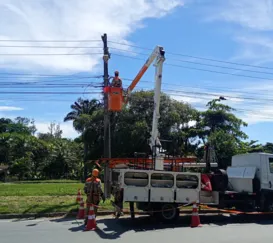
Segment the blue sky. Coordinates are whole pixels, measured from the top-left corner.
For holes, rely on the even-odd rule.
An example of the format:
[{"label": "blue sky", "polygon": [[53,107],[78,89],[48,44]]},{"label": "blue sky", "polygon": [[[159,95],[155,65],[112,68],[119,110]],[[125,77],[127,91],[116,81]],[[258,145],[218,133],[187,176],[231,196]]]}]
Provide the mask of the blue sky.
[{"label": "blue sky", "polygon": [[[110,74],[119,69],[121,78],[133,79],[156,44],[164,46],[166,53],[166,61],[163,74],[163,91],[182,101],[188,102],[198,109],[203,109],[205,104],[212,98],[222,95],[228,99],[224,102],[239,110],[237,115],[250,124],[245,130],[251,139],[267,142],[272,140],[269,130],[273,128],[273,110],[272,106],[273,76],[273,1],[267,0],[225,0],[168,0],[146,1],[142,0],[96,1],[49,0],[39,1],[25,0],[23,5],[20,0],[1,0],[0,5],[0,88],[0,116],[13,118],[19,116],[34,118],[39,132],[47,132],[49,123],[53,121],[60,123],[66,137],[75,137],[77,134],[70,123],[63,123],[63,118],[70,110],[70,105],[80,96],[87,98],[100,97],[96,94],[81,94],[85,92],[99,92],[100,88],[88,87],[88,84],[99,85],[102,80],[93,76],[102,75],[102,55],[93,53],[102,53],[100,37],[104,32],[108,34],[111,57],[109,64]],[[154,69],[152,65],[136,88],[148,89],[153,87]],[[65,40],[67,42],[41,42],[41,40]],[[67,40],[81,40],[81,42],[68,42]],[[129,81],[124,80],[124,85],[130,85]],[[75,94],[63,94],[59,92],[71,92]],[[17,40],[29,40],[32,42],[21,42]],[[55,94],[45,94],[45,92],[55,92]],[[22,81],[26,84],[17,84]],[[137,48],[130,45],[141,47]]]}]

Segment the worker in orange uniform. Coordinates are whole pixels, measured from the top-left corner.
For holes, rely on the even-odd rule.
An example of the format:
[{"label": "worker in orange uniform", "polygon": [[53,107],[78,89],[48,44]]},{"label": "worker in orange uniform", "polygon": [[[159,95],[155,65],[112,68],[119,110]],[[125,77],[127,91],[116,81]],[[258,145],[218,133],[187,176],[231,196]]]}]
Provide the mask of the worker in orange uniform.
[{"label": "worker in orange uniform", "polygon": [[114,87],[118,87],[122,88],[122,81],[119,76],[119,72],[117,71],[115,71],[115,75],[112,81],[112,82],[111,86]]},{"label": "worker in orange uniform", "polygon": [[94,211],[95,215],[97,214],[98,206],[100,202],[101,197],[104,203],[105,202],[105,198],[104,194],[102,190],[101,181],[98,177],[99,175],[99,170],[97,169],[93,169],[91,177],[87,178],[85,183],[84,190],[85,194],[87,195],[86,206],[85,221],[85,225],[87,224],[88,214],[91,204],[95,205],[94,206]]}]

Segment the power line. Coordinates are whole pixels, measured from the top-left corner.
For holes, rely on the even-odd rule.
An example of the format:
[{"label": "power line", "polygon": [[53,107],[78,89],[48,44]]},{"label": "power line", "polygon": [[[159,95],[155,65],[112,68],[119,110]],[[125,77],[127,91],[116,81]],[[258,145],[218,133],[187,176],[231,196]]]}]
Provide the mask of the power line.
[{"label": "power line", "polygon": [[[240,113],[244,112],[245,113],[257,115],[262,114],[261,112],[253,110],[239,108],[235,108],[235,110],[231,112],[233,113],[237,113],[242,112]],[[143,102],[144,101],[150,101],[152,103],[154,102],[153,97],[149,98],[144,98],[142,97],[138,99],[137,100],[135,96],[134,100],[137,101]],[[181,96],[189,98],[193,98],[204,99],[204,97],[189,95],[179,95],[177,96]],[[271,120],[273,120],[273,117],[271,116],[262,115],[262,116]],[[204,107],[194,107],[194,109],[202,109],[206,107]],[[172,95],[174,94],[166,93],[171,96]]]},{"label": "power line", "polygon": [[0,84],[0,88],[7,89],[7,88],[10,89],[52,89],[67,88],[65,89],[72,88],[82,88],[86,87],[101,88],[104,86],[102,85],[94,86],[86,85],[78,84],[80,85],[75,84],[73,85],[57,85],[51,86],[45,85],[41,86],[30,86],[16,87],[7,85],[1,86]]},{"label": "power line", "polygon": [[[203,63],[191,61],[179,59],[172,58],[168,58],[168,60],[170,60],[182,62],[193,64],[206,66],[220,68],[232,70],[247,72],[257,73],[273,75],[273,72],[255,71],[256,70],[243,69],[231,67],[223,66],[212,64]],[[141,53],[128,50],[126,50],[118,48],[113,48],[112,46],[112,49],[121,51],[129,53],[135,53],[133,54],[143,55],[147,56],[149,54],[145,53]]]},{"label": "power line", "polygon": [[[269,102],[273,102],[273,98],[269,99],[265,99],[261,98],[253,97],[235,96],[219,94],[204,92],[197,92],[177,90],[166,89],[165,91],[168,91],[175,92],[171,94],[177,96],[184,96],[180,94],[192,94],[200,96],[200,95],[207,96],[218,97],[222,95],[227,98],[243,100],[263,101]],[[9,91],[5,92],[0,92],[0,94],[92,94],[97,93],[102,94],[102,90],[101,92],[83,92],[85,93],[77,92],[72,92],[66,91],[62,92],[44,91],[20,91]]]},{"label": "power line", "polygon": [[[75,81],[79,80],[88,79],[93,79],[89,77],[77,77],[75,78],[65,78],[61,79],[47,80],[31,81],[32,80],[22,82],[14,81],[9,81],[9,83],[16,83],[27,84],[31,83],[33,84],[37,84],[41,83],[40,84],[52,82],[56,83],[57,82],[64,81],[68,81],[75,80]],[[4,78],[0,77],[0,80],[7,80],[7,78]],[[5,82],[0,82],[0,86],[3,83]],[[97,78],[92,78],[95,79],[99,79]]]},{"label": "power line", "polygon": [[[242,63],[232,62],[214,59],[201,57],[190,55],[178,53],[170,52],[167,53],[170,55],[181,56],[198,59],[222,63],[237,65],[250,67],[266,69],[273,69],[273,68],[269,67],[253,65],[246,64]],[[66,43],[70,42],[73,43],[96,42],[100,42],[100,40],[5,40],[1,39],[0,42],[30,42],[28,43],[37,42],[43,42],[48,43],[52,42],[52,43],[56,42],[61,43]],[[151,48],[143,47],[115,41],[109,41],[109,43],[112,43],[120,45],[132,47],[150,51],[152,50]],[[47,47],[50,48],[100,48],[98,47],[62,47],[58,46],[60,47]],[[10,46],[11,47],[32,47],[30,46]],[[44,48],[42,47],[37,47],[40,48]],[[4,47],[8,47],[8,46],[4,46]],[[113,46],[112,49],[114,49]],[[114,48],[117,49],[119,48]]]},{"label": "power line", "polygon": [[[40,76],[47,77],[55,77],[64,76],[66,77],[78,75],[78,73],[74,74],[41,74],[37,73],[39,74],[27,73],[12,73],[6,72],[4,73],[0,73],[0,75],[1,75],[5,74],[4,75],[8,74],[6,75],[19,76],[35,76],[42,77]],[[92,76],[88,76],[88,78],[100,78],[104,76],[101,75],[94,75]]]},{"label": "power line", "polygon": [[[25,79],[25,76],[32,75],[32,76],[27,78],[36,78],[40,77],[49,78],[54,77],[54,78],[54,80],[47,80],[31,81],[31,83],[27,81],[21,82],[12,82],[6,83],[0,82],[0,86],[2,84],[16,84],[20,85],[41,84],[53,82],[55,83],[49,85],[53,85],[57,83],[55,82],[62,81],[74,80],[85,79],[98,79],[103,77],[102,75],[92,76],[83,77],[81,76],[75,76],[78,74],[66,75],[59,75],[39,74],[35,74],[35,75],[23,73],[2,73],[2,75],[8,74],[12,77],[7,76],[7,77],[3,76],[2,77],[0,72],[0,79],[7,79],[14,78],[14,76],[23,76]],[[230,92],[245,93],[240,90],[235,90],[231,88],[226,87],[222,87],[222,89],[217,89],[213,86],[215,91],[216,90],[225,91],[230,90]],[[162,84],[174,86],[179,86],[184,88],[188,86],[171,83],[163,82],[162,83]],[[141,82],[155,83],[153,82],[155,81],[147,80],[141,80]],[[121,78],[125,81],[131,81],[134,79],[126,78]],[[212,86],[203,85],[199,87],[204,88],[210,87]],[[83,85],[86,85],[91,83],[89,82],[87,83],[83,83]],[[189,86],[189,88],[198,88],[193,86]],[[55,77],[60,77],[63,79],[56,79]],[[251,93],[249,92],[245,92],[249,94]],[[71,84],[73,83],[68,83]]]},{"label": "power line", "polygon": [[20,46],[14,45],[10,46],[12,45],[6,46],[8,45],[2,46],[0,44],[0,48],[48,48],[65,49],[71,48],[80,49],[85,49],[83,48],[92,49],[101,49],[101,47],[97,46],[86,46],[82,47],[78,46]]},{"label": "power line", "polygon": [[[75,85],[69,84],[41,84],[37,83],[37,85],[33,84],[28,84],[28,86],[26,86],[22,87],[10,84],[5,83],[4,86],[2,83],[2,87],[14,88],[18,89],[23,88],[43,88],[47,86],[51,87],[51,89],[54,88],[66,88],[71,87],[69,88],[80,87],[84,87],[82,86],[89,87],[95,87],[100,88],[104,85],[98,83],[80,84],[73,84]],[[218,94],[205,92],[191,91],[187,91],[175,89],[166,89],[166,91],[170,91],[187,94],[187,93],[200,95],[213,96],[218,97],[221,95],[231,98],[248,100],[259,101],[273,101],[273,99],[268,99],[256,97],[233,96],[232,95],[224,94]],[[173,84],[171,86],[176,87],[180,85]],[[145,80],[146,82],[153,83],[153,81],[149,81]],[[133,79],[125,79],[130,81]],[[250,94],[248,93],[243,93],[246,94]],[[192,88],[194,87],[190,87],[188,88]],[[244,92],[240,92],[238,93],[242,93]],[[181,85],[183,88],[184,86]],[[1,83],[0,86],[1,88]]]},{"label": "power line", "polygon": [[56,95],[65,94],[100,94],[103,92],[83,92],[85,93],[79,92],[47,92],[29,91],[31,92],[25,91],[27,92],[23,91],[18,91],[2,92],[1,90],[0,94],[58,94]]},{"label": "power line", "polygon": [[69,56],[86,55],[100,55],[104,53],[57,53],[59,54],[55,53],[38,53],[40,54],[32,53],[25,53],[23,54],[19,53],[21,54],[17,53],[19,54],[13,53],[0,53],[1,56]]},{"label": "power line", "polygon": [[[236,110],[231,112],[234,113],[247,113],[249,115],[258,115],[268,119],[273,120],[273,117],[269,116],[267,116],[258,111],[246,109],[236,108],[234,109]],[[140,101],[138,102],[148,101],[152,103],[154,102],[153,97],[148,98],[144,97],[138,98],[134,97],[134,101]],[[197,96],[187,95],[179,95],[177,96],[181,96],[189,98],[197,98]],[[194,109],[199,109],[204,108],[206,107],[194,107]],[[199,99],[204,99],[204,97],[202,97],[198,96]],[[168,93],[166,94],[170,95],[170,96],[174,94]]]},{"label": "power line", "polygon": [[[192,67],[189,67],[175,64],[167,63],[163,64],[165,65],[175,67],[183,68],[186,69],[190,69],[199,71],[203,71],[208,72],[222,74],[235,76],[251,78],[257,79],[261,79],[265,80],[270,81],[270,79],[262,77],[258,77],[254,76],[239,74],[229,73],[213,70],[204,69]],[[117,56],[129,58],[138,60],[145,61],[145,59],[134,57],[123,55],[115,53],[112,53],[112,55],[116,55]]]},{"label": "power line", "polygon": [[56,42],[64,42],[62,43],[69,42],[73,43],[82,42],[101,42],[101,40],[95,40],[97,39],[89,40],[8,40],[3,39],[1,40],[0,38],[0,42],[46,42],[48,43],[53,42],[51,43]]},{"label": "power line", "polygon": [[[257,115],[260,117],[267,118],[271,120],[273,119],[272,117],[267,117],[267,116],[260,113],[261,112],[256,112],[252,110],[244,109],[238,109],[236,108],[234,112],[248,112],[248,114],[252,114]],[[52,102],[54,101],[59,102],[73,102],[69,100],[57,100],[49,99],[45,100],[37,99],[38,100],[30,99],[16,99],[16,101],[29,101]],[[179,96],[192,98],[196,98],[196,96],[186,95],[181,95],[177,94],[174,96]],[[140,101],[147,100],[153,102],[153,98],[152,97],[150,98],[143,98],[139,99]],[[198,96],[199,99],[204,99],[204,97],[202,97]],[[169,95],[173,95],[175,94],[166,93]],[[197,109],[197,107],[194,108]],[[95,93],[94,91],[93,93]]]},{"label": "power line", "polygon": [[[31,83],[10,83],[7,82],[3,83],[4,82],[0,83],[0,87],[5,88],[19,89],[22,88],[35,88],[33,89],[40,88],[45,88],[45,87],[53,89],[54,88],[58,88],[62,87],[66,88],[79,87],[95,87],[99,88],[103,86],[101,82],[96,82],[76,83],[55,83],[57,82],[51,83],[43,83],[39,82]],[[175,88],[174,92],[183,92],[183,90],[179,91],[176,87],[180,87],[187,88],[196,89],[197,87],[181,85],[168,83],[166,84],[169,85],[174,88]],[[256,95],[258,93],[243,92],[239,91],[228,91],[230,93],[250,94],[252,94]],[[220,90],[207,88],[204,86],[202,86],[203,90],[205,88],[206,90],[223,91],[227,92],[225,89]],[[152,81],[144,80],[140,81],[142,82],[155,83]],[[132,81],[132,79],[124,78],[125,81]],[[146,87],[138,86],[144,88]],[[162,83],[165,84],[167,83]]]},{"label": "power line", "polygon": [[[180,53],[168,52],[168,55],[182,56],[192,58],[203,60],[205,60],[215,62],[230,64],[244,66],[257,68],[266,69],[273,69],[272,67],[259,66],[255,65],[246,64],[242,63],[232,62],[220,60],[208,58],[206,58],[190,55],[182,54]],[[141,47],[140,46],[123,43],[118,42],[114,41],[108,41],[115,44],[117,44],[132,47],[150,51],[152,50],[151,48]]]},{"label": "power line", "polygon": [[174,60],[182,62],[194,64],[206,66],[221,68],[225,69],[234,70],[246,72],[251,72],[256,73],[267,74],[272,75],[273,73],[271,72],[256,71],[252,70],[241,69],[237,68],[229,67],[222,66],[209,64],[194,62],[185,60],[177,59],[168,59],[170,60]]},{"label": "power line", "polygon": [[[2,87],[15,88],[19,89],[22,88],[43,88],[46,86],[51,86],[51,90],[53,88],[66,88],[71,87],[69,88],[78,87],[84,87],[82,86],[88,87],[88,86],[100,88],[102,87],[102,83],[101,85],[95,83],[79,84],[73,84],[75,85],[69,84],[43,84],[35,83],[38,85],[32,84],[28,84],[28,86],[23,87],[19,87],[15,85],[12,85],[12,83],[4,83],[3,85],[2,83]],[[177,92],[186,94],[187,93],[195,94],[200,95],[214,96],[216,97],[220,95],[224,95],[223,96],[232,98],[239,99],[258,101],[272,101],[272,99],[267,99],[256,97],[233,96],[229,95],[222,94],[218,94],[205,92],[196,92],[198,91],[192,92],[194,91],[188,92],[183,90],[179,90],[175,89],[176,90],[170,89],[166,89],[166,91],[172,91],[177,93]],[[179,85],[173,84],[174,87],[180,86]],[[153,83],[153,81],[149,81],[145,80],[147,82]],[[133,80],[131,79],[125,79],[128,80]],[[188,88],[192,88],[194,87],[190,87]],[[183,88],[184,86],[181,85]],[[242,93],[244,92],[239,92]]]}]

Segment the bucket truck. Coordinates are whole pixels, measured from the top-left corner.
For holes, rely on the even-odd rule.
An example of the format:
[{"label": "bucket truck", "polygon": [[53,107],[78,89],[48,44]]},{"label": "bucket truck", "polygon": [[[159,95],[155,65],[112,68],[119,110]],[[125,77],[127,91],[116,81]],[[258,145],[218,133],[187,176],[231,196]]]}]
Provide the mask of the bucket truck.
[{"label": "bucket truck", "polygon": [[[165,50],[158,45],[154,50],[132,82],[128,89],[124,91],[120,88],[110,89],[109,108],[113,111],[120,111],[123,104],[127,103],[130,97],[132,91],[151,64],[155,61],[155,68],[154,107],[151,136],[149,142],[152,153],[150,157],[134,158],[101,158],[98,162],[103,162],[107,164],[111,171],[111,192],[115,199],[113,205],[116,210],[120,211],[124,202],[129,202],[132,217],[134,217],[134,203],[136,203],[137,208],[168,221],[176,219],[179,214],[179,206],[192,203],[198,201],[203,204],[218,208],[230,208],[235,207],[242,210],[247,209],[265,211],[273,211],[273,154],[258,153],[237,155],[233,156],[231,165],[225,170],[214,168],[219,165],[211,157],[213,150],[209,145],[205,147],[204,163],[197,163],[195,158],[165,157],[164,153],[160,153],[160,149],[161,145],[158,136],[158,121],[160,117],[159,111],[162,76],[162,69],[165,58]],[[188,167],[206,168],[205,173],[199,173],[185,172]],[[203,185],[209,182],[209,186]]]},{"label": "bucket truck", "polygon": [[[121,88],[110,88],[109,93],[109,109],[113,111],[121,111],[121,103],[127,103],[130,97],[132,91],[151,64],[154,62],[155,69],[154,105],[152,127],[151,135],[149,140],[149,144],[152,152],[150,158],[110,158],[100,159],[100,161],[107,161],[109,166],[112,171],[110,180],[112,184],[112,194],[122,202],[130,202],[130,207],[133,211],[133,204],[136,202],[138,209],[149,211],[159,211],[162,209],[160,216],[166,219],[171,219],[175,218],[179,215],[179,211],[176,205],[189,203],[199,199],[200,183],[200,173],[179,172],[179,166],[193,166],[196,158],[166,158],[164,153],[161,153],[161,144],[158,135],[158,127],[161,90],[163,64],[165,60],[165,52],[163,48],[157,45],[126,91]],[[119,204],[117,199],[115,207]],[[167,171],[163,169],[171,169],[171,171]]]}]

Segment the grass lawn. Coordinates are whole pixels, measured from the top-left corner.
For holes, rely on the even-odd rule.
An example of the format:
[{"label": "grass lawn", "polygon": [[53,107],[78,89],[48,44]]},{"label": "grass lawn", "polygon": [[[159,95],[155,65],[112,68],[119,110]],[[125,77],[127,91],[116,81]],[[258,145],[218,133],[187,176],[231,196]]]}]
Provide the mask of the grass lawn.
[{"label": "grass lawn", "polygon": [[[0,214],[17,213],[40,213],[63,212],[67,212],[78,209],[78,205],[76,201],[77,192],[79,188],[83,191],[84,184],[77,182],[69,181],[67,182],[53,181],[38,182],[40,183],[35,182],[17,183],[0,183]],[[104,204],[101,202],[100,206],[103,206],[99,211],[111,210],[114,208],[110,205],[110,201],[106,200]]]},{"label": "grass lawn", "polygon": [[[77,192],[80,187],[83,195],[83,188],[84,184],[79,182],[73,181],[55,181],[45,181],[33,182],[29,181],[25,182],[7,183],[0,183],[0,214],[19,213],[43,213],[64,212],[77,211],[79,206],[76,202]],[[105,203],[100,203],[101,209],[100,207],[99,211],[106,211],[113,210],[113,206],[110,204],[110,200],[106,200]],[[128,209],[129,207],[128,203],[124,203],[124,209]],[[183,208],[184,209],[191,209],[192,206]],[[86,198],[84,194],[84,201]]]}]

